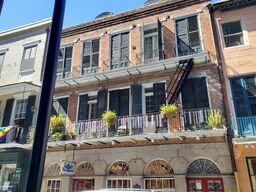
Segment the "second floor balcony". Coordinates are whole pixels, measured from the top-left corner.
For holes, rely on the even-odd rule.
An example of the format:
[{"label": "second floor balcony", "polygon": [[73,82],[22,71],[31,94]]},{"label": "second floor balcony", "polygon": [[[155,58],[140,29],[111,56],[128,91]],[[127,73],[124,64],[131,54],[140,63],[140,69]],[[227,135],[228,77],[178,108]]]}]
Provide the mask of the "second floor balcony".
[{"label": "second floor balcony", "polygon": [[117,138],[130,139],[134,136],[147,138],[151,136],[167,135],[172,136],[176,134],[178,138],[183,139],[183,136],[179,137],[179,134],[188,133],[192,133],[204,135],[207,135],[207,131],[215,131],[218,133],[219,130],[224,130],[224,126],[219,127],[216,130],[209,122],[209,117],[210,119],[214,112],[220,114],[218,110],[213,110],[208,108],[206,109],[182,110],[179,114],[169,119],[163,118],[159,113],[140,115],[130,116],[126,116],[118,117],[116,123],[110,126],[106,125],[102,119],[96,119],[84,121],[67,123],[64,130],[62,132],[60,137],[52,137],[53,131],[50,135],[49,141],[54,142],[62,140],[74,140],[78,141],[83,140],[88,140],[88,142],[92,139],[102,138],[117,139]]},{"label": "second floor balcony", "polygon": [[256,116],[244,117],[239,117],[235,118],[232,114],[231,117],[231,124],[233,132],[235,137],[245,137],[256,136]]}]

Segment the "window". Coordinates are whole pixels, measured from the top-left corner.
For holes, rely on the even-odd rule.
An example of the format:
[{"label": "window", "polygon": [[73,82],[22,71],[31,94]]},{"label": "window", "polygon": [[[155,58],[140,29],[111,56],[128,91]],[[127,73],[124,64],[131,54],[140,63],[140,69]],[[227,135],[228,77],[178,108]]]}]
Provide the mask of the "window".
[{"label": "window", "polygon": [[111,38],[111,64],[110,69],[121,68],[119,67],[124,67],[128,66],[129,58],[129,32],[125,32],[127,33],[117,34],[119,35],[113,35]]},{"label": "window", "polygon": [[121,90],[114,90],[109,92],[109,109],[114,111],[116,112],[118,116],[125,116],[129,115],[129,89],[125,89]]},{"label": "window", "polygon": [[0,75],[1,77],[1,72],[3,67],[4,57],[5,57],[5,53],[0,53]]},{"label": "window", "polygon": [[52,114],[54,115],[55,114],[62,114],[63,116],[67,116],[68,107],[69,99],[67,96],[66,98],[62,98],[58,99],[53,102]]},{"label": "window", "polygon": [[51,179],[53,180],[49,180],[47,181],[46,192],[60,192],[60,180]]},{"label": "window", "polygon": [[107,188],[119,188],[117,189],[131,188],[131,179],[123,179],[119,178],[121,179],[108,179],[107,182]]},{"label": "window", "polygon": [[256,157],[252,158],[247,158],[247,164],[248,166],[250,179],[251,185],[253,192],[256,192]]},{"label": "window", "polygon": [[243,76],[245,77],[240,77],[231,79],[231,86],[233,98],[233,101],[237,117],[242,117],[255,116],[256,114],[256,83],[255,76]]},{"label": "window", "polygon": [[97,96],[90,96],[88,99],[87,112],[88,116],[88,120],[92,120],[97,118]]},{"label": "window", "polygon": [[90,190],[94,190],[94,186],[95,180],[93,179],[73,179],[73,191],[71,192],[77,192]]},{"label": "window", "polygon": [[201,47],[199,31],[198,24],[198,17],[196,16],[191,16],[193,17],[189,17],[182,19],[176,21],[177,44],[177,52],[179,56],[186,55],[194,53],[199,52],[201,51]]},{"label": "window", "polygon": [[206,82],[206,78],[204,77],[200,78],[187,79],[187,80],[184,84],[184,85],[181,91],[182,95],[182,99],[183,109],[196,109],[209,108],[209,103],[207,87]]},{"label": "window", "polygon": [[21,171],[21,166],[22,165],[13,163],[14,164],[0,164],[0,191],[20,191],[19,186],[21,175],[22,169]]},{"label": "window", "polygon": [[99,64],[99,51],[100,41],[99,39],[95,39],[95,40],[86,41],[84,42],[83,55],[82,73],[82,74],[86,74],[92,72],[96,72]]},{"label": "window", "polygon": [[154,191],[172,191],[174,192],[175,190],[175,179],[173,178],[148,178],[144,180],[145,184],[144,184],[146,189],[150,189]]},{"label": "window", "polygon": [[163,42],[159,42],[159,36],[161,36],[161,24],[159,28],[158,29],[157,23],[154,24],[146,26],[144,26],[144,62],[148,62],[150,60],[155,60],[159,58],[159,52],[163,50],[159,50],[163,47],[159,46],[159,43],[163,44],[161,43]]},{"label": "window", "polygon": [[16,105],[14,113],[14,120],[16,125],[18,125],[23,126],[25,117],[26,117],[26,116],[27,100],[25,99],[21,99],[23,100],[18,100],[16,101]]},{"label": "window", "polygon": [[23,58],[20,69],[21,73],[23,71],[33,70],[34,66],[35,59],[37,47],[37,45],[34,46],[26,47],[25,46],[23,54]]},{"label": "window", "polygon": [[154,113],[155,111],[155,105],[154,101],[153,88],[146,88],[145,91],[145,102],[146,110],[146,114]]},{"label": "window", "polygon": [[244,40],[243,33],[240,20],[238,21],[234,21],[222,24],[223,35],[224,39],[225,47],[230,47],[239,45],[243,45],[244,44]]},{"label": "window", "polygon": [[59,79],[71,77],[71,73],[72,57],[73,47],[71,46],[67,47],[65,47],[60,49],[59,52],[58,60],[57,73],[57,79]]}]

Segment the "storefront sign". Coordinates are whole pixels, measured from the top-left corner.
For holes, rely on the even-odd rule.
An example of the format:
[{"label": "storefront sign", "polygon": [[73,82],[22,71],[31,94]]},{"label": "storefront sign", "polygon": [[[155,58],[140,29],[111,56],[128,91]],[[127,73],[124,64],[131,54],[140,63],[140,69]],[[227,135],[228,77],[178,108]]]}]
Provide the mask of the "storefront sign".
[{"label": "storefront sign", "polygon": [[61,166],[61,174],[64,175],[73,175],[75,170],[75,162],[67,161],[62,161]]}]

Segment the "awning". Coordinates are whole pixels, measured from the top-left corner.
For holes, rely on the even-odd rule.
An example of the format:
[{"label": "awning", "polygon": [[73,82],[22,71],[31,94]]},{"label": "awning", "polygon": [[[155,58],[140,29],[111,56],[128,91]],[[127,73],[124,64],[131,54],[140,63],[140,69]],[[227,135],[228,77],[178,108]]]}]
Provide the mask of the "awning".
[{"label": "awning", "polygon": [[38,92],[40,91],[40,87],[41,86],[37,85],[27,82],[23,82],[19,83],[11,84],[8,85],[0,86],[0,96],[6,95],[13,94],[21,93],[29,91],[34,91]]}]

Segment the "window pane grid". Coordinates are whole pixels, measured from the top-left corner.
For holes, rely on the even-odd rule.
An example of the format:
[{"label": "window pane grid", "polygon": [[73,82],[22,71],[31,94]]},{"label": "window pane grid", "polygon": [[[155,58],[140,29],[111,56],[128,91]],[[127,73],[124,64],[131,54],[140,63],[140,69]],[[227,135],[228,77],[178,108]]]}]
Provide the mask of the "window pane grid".
[{"label": "window pane grid", "polygon": [[60,192],[60,180],[49,180],[47,181],[46,192]]},{"label": "window pane grid", "polygon": [[26,113],[27,104],[27,100],[17,100],[16,105],[15,112],[14,116],[15,120],[20,119],[25,119]]}]

